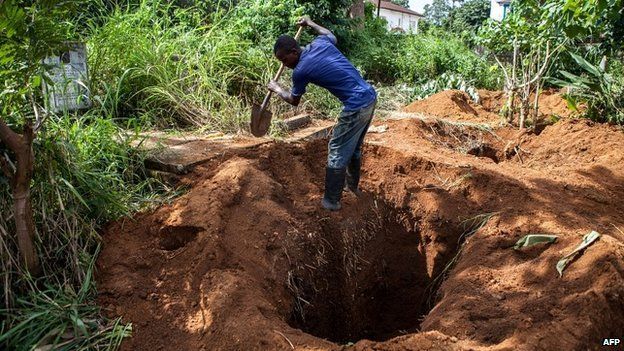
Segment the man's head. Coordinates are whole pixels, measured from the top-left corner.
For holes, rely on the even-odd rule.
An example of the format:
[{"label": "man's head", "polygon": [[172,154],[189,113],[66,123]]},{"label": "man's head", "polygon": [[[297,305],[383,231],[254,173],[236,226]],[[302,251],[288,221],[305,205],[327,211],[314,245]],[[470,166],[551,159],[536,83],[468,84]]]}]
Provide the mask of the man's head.
[{"label": "man's head", "polygon": [[274,54],[278,60],[282,62],[285,66],[293,70],[297,65],[299,61],[301,53],[301,49],[297,42],[293,37],[286,35],[281,35],[277,40],[274,46]]}]

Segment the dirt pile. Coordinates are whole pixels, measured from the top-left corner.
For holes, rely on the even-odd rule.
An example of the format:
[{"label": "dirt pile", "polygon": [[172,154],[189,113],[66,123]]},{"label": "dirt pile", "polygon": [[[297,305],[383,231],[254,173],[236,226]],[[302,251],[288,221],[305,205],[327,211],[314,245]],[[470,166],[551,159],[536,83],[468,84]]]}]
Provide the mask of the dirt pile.
[{"label": "dirt pile", "polygon": [[[325,142],[319,141],[299,145],[277,143],[225,154],[200,167],[185,180],[190,190],[171,204],[136,218],[111,224],[104,234],[104,247],[98,262],[99,299],[107,313],[133,323],[133,336],[122,343],[122,350],[456,350],[477,349],[505,350],[600,349],[602,338],[621,337],[624,288],[624,203],[624,162],[613,146],[624,144],[624,134],[620,129],[572,121],[559,122],[538,134],[520,134],[510,129],[488,130],[437,121],[403,120],[386,122],[389,132],[369,135],[365,150],[363,198],[345,194],[342,212],[328,213],[318,209],[324,178]],[[604,234],[558,278],[555,262],[572,249],[590,229]],[[559,234],[558,242],[519,251],[511,249],[516,240],[529,233]],[[604,145],[583,146],[591,137],[606,141]],[[506,155],[505,148],[516,150],[523,156]]]},{"label": "dirt pile", "polygon": [[[434,116],[440,118],[451,118],[455,120],[462,121],[479,123],[500,121],[499,114],[506,101],[505,94],[501,91],[497,91],[479,90],[479,103],[475,103],[467,93],[457,90],[446,90],[431,96],[425,99],[416,101],[404,108],[403,112],[418,113]],[[540,117],[544,119],[552,116],[565,117],[569,117],[574,113],[568,109],[567,104],[559,92],[552,90],[546,90],[540,96],[539,107]]]},{"label": "dirt pile", "polygon": [[456,90],[446,90],[431,96],[426,99],[416,101],[404,108],[404,112],[416,113],[420,113],[428,115],[432,115],[441,118],[451,118],[462,121],[484,122],[495,121],[500,118],[496,114],[486,110],[481,106],[473,102],[468,94],[464,92]]}]

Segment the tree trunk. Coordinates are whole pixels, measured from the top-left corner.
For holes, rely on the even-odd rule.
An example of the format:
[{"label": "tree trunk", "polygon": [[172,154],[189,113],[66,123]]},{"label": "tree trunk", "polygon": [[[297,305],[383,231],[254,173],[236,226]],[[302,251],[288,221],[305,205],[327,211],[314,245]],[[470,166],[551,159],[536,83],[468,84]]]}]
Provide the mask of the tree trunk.
[{"label": "tree trunk", "polygon": [[17,163],[13,191],[16,231],[19,247],[27,269],[32,274],[37,276],[40,272],[40,264],[34,244],[35,229],[30,192],[30,185],[33,173],[34,163],[34,155],[32,147],[33,133],[31,125],[27,125],[24,132],[21,149],[16,154]]},{"label": "tree trunk", "polygon": [[502,111],[503,116],[509,124],[513,123],[515,106],[515,91],[513,87],[507,90],[507,100],[503,107]]},{"label": "tree trunk", "polygon": [[[32,178],[34,167],[34,153],[32,148],[32,144],[34,137],[34,132],[31,123],[27,122],[22,135],[15,133],[8,127],[4,121],[0,120],[0,140],[9,147],[16,157],[16,169],[12,175],[7,174],[11,182],[12,191],[14,203],[14,215],[18,248],[26,269],[33,275],[38,275],[41,270],[39,259],[37,255],[34,243],[35,228],[30,193],[30,183]],[[11,172],[5,167],[4,169],[5,173]]]},{"label": "tree trunk", "polygon": [[365,7],[364,0],[356,0],[349,10],[349,16],[351,19],[362,18],[364,17],[365,13]]},{"label": "tree trunk", "polygon": [[357,28],[359,29],[363,29],[365,24],[364,22],[365,12],[365,7],[364,0],[356,0],[349,10],[349,18],[358,20],[357,24]]}]

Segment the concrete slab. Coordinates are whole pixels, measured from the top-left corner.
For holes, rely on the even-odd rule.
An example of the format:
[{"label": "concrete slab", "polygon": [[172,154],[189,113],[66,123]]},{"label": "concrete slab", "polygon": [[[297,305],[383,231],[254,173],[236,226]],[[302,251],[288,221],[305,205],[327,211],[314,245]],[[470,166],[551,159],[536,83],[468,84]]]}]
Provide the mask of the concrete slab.
[{"label": "concrete slab", "polygon": [[312,119],[310,115],[306,113],[291,117],[278,122],[284,125],[286,130],[291,131],[293,131],[301,128],[311,123]]},{"label": "concrete slab", "polygon": [[331,121],[323,120],[315,121],[315,125],[297,131],[293,133],[284,140],[289,143],[296,142],[301,142],[308,141],[316,139],[326,138],[330,136],[335,122]]}]

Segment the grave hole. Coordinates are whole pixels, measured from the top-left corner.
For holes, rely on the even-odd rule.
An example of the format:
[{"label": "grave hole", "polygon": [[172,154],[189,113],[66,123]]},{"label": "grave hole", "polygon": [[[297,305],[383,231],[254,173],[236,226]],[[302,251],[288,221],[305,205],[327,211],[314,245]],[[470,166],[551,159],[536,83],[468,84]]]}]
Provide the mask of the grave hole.
[{"label": "grave hole", "polygon": [[[315,336],[341,343],[355,342],[362,339],[381,341],[418,330],[421,322],[431,309],[439,284],[429,276],[426,255],[426,245],[422,240],[416,220],[379,201],[371,201],[371,206],[353,219],[347,219],[338,226],[333,221],[325,221],[322,227],[323,247],[310,248],[310,262],[302,262],[299,267],[316,267],[289,275],[288,285],[294,298],[292,310],[288,319],[290,325]],[[439,272],[452,257],[453,253],[445,260],[437,260],[433,272]],[[325,253],[320,261],[314,251]],[[462,235],[459,228],[454,237]],[[319,266],[318,261],[326,262]]]}]

